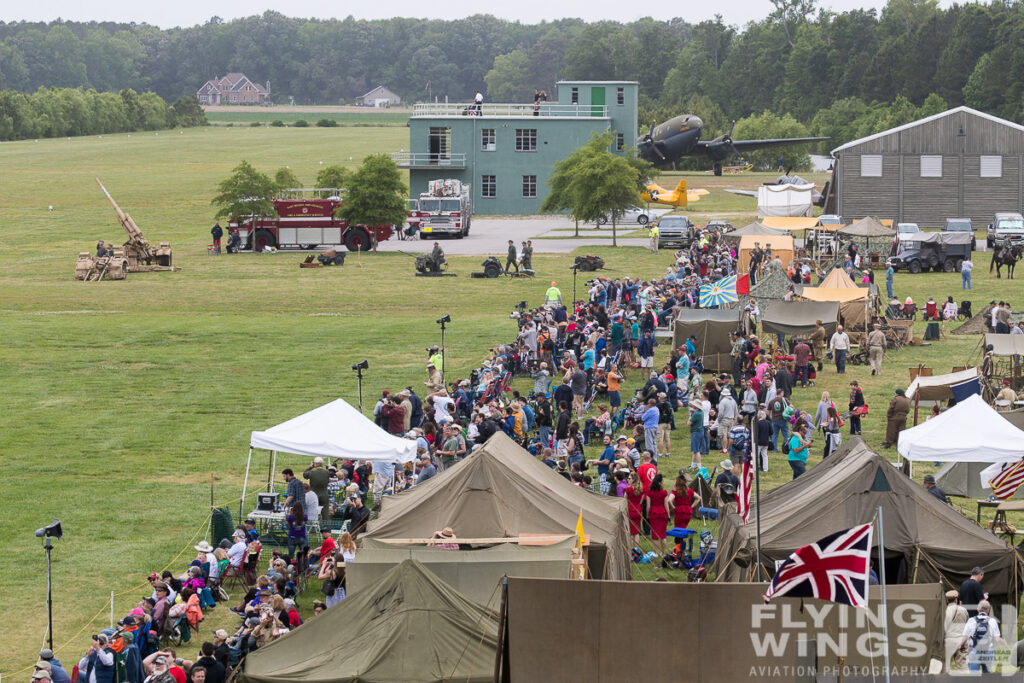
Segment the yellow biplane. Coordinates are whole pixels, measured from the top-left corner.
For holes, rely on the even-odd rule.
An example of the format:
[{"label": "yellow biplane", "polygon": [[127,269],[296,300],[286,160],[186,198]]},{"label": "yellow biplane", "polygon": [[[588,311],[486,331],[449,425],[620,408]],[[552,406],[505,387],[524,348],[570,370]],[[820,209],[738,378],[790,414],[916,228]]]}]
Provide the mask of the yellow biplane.
[{"label": "yellow biplane", "polygon": [[647,202],[679,207],[686,207],[689,202],[697,202],[701,196],[708,194],[708,190],[704,189],[687,190],[687,180],[682,178],[674,190],[669,190],[653,182],[645,184],[640,197]]}]

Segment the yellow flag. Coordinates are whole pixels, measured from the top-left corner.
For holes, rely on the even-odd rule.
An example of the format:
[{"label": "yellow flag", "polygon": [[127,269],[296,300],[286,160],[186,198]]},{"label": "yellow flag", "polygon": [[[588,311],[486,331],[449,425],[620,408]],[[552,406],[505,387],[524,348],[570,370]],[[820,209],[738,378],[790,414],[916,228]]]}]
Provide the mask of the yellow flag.
[{"label": "yellow flag", "polygon": [[577,544],[577,548],[582,548],[586,541],[583,525],[582,509],[579,514],[578,520],[576,526]]}]

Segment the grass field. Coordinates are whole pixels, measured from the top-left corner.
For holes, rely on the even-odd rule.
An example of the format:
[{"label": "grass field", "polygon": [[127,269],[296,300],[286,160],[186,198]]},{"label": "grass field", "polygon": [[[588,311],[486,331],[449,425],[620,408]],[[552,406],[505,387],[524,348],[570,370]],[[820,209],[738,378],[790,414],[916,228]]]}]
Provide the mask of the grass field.
[{"label": "grass field", "polygon": [[231,123],[238,125],[246,125],[256,121],[265,124],[278,120],[290,125],[301,118],[312,125],[323,118],[336,121],[339,126],[392,126],[407,127],[410,110],[331,106],[317,107],[312,106],[240,107],[206,107],[207,118],[212,124],[221,125]]},{"label": "grass field", "polygon": [[[217,504],[239,498],[249,431],[270,426],[340,396],[356,402],[353,362],[370,360],[363,400],[371,405],[378,391],[423,382],[424,347],[440,340],[435,318],[450,312],[448,363],[456,376],[468,372],[496,344],[511,339],[516,329],[507,314],[520,299],[539,304],[548,279],[565,275],[572,256],[534,256],[539,280],[470,280],[479,257],[451,257],[458,279],[413,279],[410,259],[400,254],[371,254],[337,269],[299,270],[299,254],[206,256],[213,211],[209,203],[217,182],[243,157],[267,172],[288,164],[303,181],[311,181],[321,162],[354,166],[368,153],[399,149],[409,143],[402,128],[275,129],[234,127],[2,144],[0,152],[6,179],[0,201],[4,241],[0,256],[0,380],[5,388],[5,436],[0,445],[6,475],[0,484],[0,545],[19,568],[8,574],[0,603],[0,621],[14,625],[0,647],[3,674],[12,675],[31,665],[45,631],[45,558],[34,530],[59,516],[67,534],[54,551],[55,642],[65,663],[77,661],[91,633],[106,624],[109,593],[117,592],[117,618],[143,595],[144,576],[168,566],[177,571],[187,563],[208,510],[210,474],[214,473]],[[872,410],[863,427],[869,443],[878,447],[884,431],[884,409],[895,388],[907,385],[907,368],[924,362],[940,373],[974,358],[978,338],[952,336],[934,345],[887,356],[885,375],[872,377],[861,367],[841,378],[826,368],[816,387],[797,394],[797,406],[813,410],[822,389],[832,390],[841,406],[849,379],[860,379]],[[91,250],[98,238],[123,241],[112,211],[92,179],[97,175],[152,241],[171,240],[180,273],[135,274],[123,282],[83,283],[71,279],[77,252]],[[589,247],[619,273],[648,276],[663,273],[671,254],[652,255],[640,248]],[[726,181],[698,174],[690,184],[711,189],[693,214],[750,217],[751,201],[720,192]],[[897,275],[897,295],[961,299],[958,274]],[[973,300],[977,309],[991,298],[1013,297],[1014,289],[988,275],[988,254],[978,254]],[[688,463],[686,428],[677,431],[667,473]],[[789,468],[777,458],[766,480],[771,487],[789,479]],[[232,623],[219,607],[203,629]],[[812,463],[820,459],[821,443],[814,444]],[[640,382],[633,372],[627,386]]]}]

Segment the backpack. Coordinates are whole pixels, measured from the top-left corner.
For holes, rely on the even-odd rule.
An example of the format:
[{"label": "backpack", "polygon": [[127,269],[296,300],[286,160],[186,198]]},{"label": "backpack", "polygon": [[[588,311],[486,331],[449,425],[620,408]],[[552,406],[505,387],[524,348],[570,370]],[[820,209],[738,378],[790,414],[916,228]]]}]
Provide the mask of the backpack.
[{"label": "backpack", "polygon": [[783,454],[788,455],[791,449],[790,445],[790,441],[788,438],[783,441],[781,448]]},{"label": "backpack", "polygon": [[992,639],[989,621],[990,617],[986,617],[982,618],[980,614],[975,618],[976,622],[976,627],[974,633],[971,638],[971,648],[977,650],[989,650],[992,646]]}]

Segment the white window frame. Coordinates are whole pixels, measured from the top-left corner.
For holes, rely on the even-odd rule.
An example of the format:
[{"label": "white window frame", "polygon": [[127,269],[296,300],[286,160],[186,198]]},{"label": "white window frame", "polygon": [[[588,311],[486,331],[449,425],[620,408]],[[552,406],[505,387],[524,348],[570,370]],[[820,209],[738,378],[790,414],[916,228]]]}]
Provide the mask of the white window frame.
[{"label": "white window frame", "polygon": [[[497,198],[497,190],[496,175],[492,174],[481,174],[481,198]],[[486,194],[489,184],[492,189],[492,194]],[[491,179],[490,183],[486,182],[489,177]]]},{"label": "white window frame", "polygon": [[860,177],[883,177],[883,155],[860,155]]},{"label": "white window frame", "polygon": [[525,174],[521,177],[523,178],[522,187],[522,194],[523,198],[537,198],[537,176],[533,174]]},{"label": "white window frame", "polygon": [[481,151],[488,152],[496,151],[496,129],[489,129],[485,128],[481,130]]},{"label": "white window frame", "polygon": [[1003,157],[1000,155],[981,155],[979,158],[979,177],[984,178],[1002,178]]},{"label": "white window frame", "polygon": [[920,155],[920,167],[919,172],[921,178],[941,178],[943,169],[943,159],[942,155]]}]

